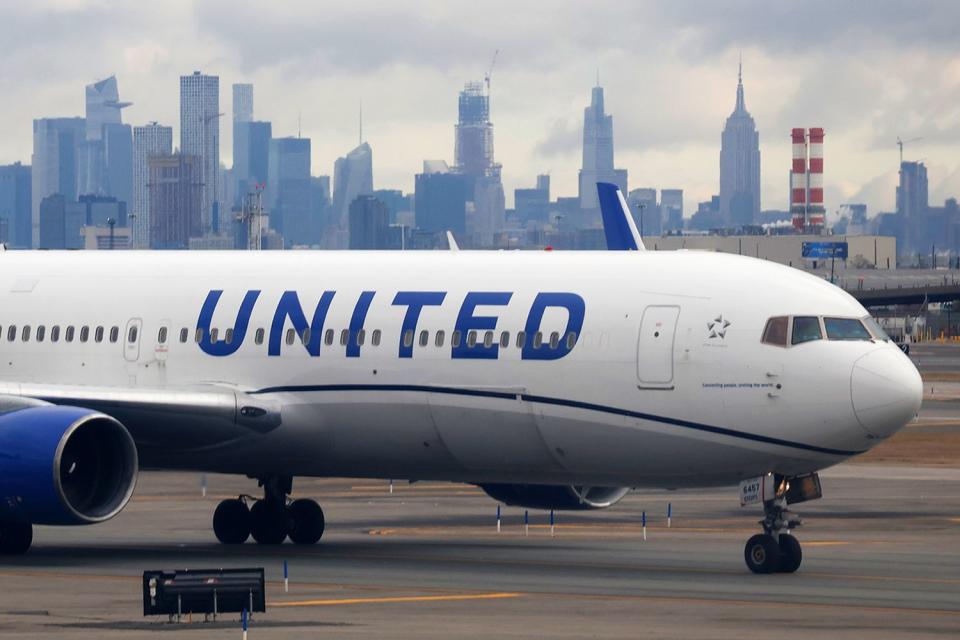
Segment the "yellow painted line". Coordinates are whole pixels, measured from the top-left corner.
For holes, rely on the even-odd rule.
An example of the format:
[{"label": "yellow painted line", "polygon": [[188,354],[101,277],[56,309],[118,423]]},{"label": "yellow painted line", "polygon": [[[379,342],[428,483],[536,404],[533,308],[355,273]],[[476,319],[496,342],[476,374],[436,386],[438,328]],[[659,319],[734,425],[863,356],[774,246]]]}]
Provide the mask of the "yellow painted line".
[{"label": "yellow painted line", "polygon": [[367,604],[402,603],[483,600],[511,599],[525,595],[520,593],[499,593],[423,596],[407,596],[335,599],[327,599],[269,602],[270,607],[299,607]]},{"label": "yellow painted line", "polygon": [[802,544],[804,546],[819,547],[836,546],[843,546],[851,544],[850,542],[840,541],[803,541]]}]

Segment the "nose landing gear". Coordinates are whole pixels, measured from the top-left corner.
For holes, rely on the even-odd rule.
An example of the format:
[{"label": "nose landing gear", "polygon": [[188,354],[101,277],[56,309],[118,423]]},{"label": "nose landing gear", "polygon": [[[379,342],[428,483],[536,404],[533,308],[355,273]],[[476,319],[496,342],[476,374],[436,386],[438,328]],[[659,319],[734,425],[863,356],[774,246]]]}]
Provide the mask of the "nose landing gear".
[{"label": "nose landing gear", "polygon": [[762,503],[765,517],[759,522],[764,532],[753,536],[747,541],[744,551],[745,562],[751,571],[759,574],[782,573],[792,573],[797,571],[802,561],[801,543],[789,532],[802,524],[801,519],[787,509],[787,505],[820,498],[823,494],[817,474],[790,477],[769,474],[741,482],[741,505]]},{"label": "nose landing gear", "polygon": [[[295,544],[315,544],[323,536],[325,521],[322,509],[314,500],[298,499],[290,502],[288,497],[292,490],[292,477],[273,476],[259,481],[264,490],[264,498],[259,500],[246,496],[222,501],[214,512],[213,527],[217,539],[224,544],[243,544],[251,535],[258,544],[281,544],[288,536]],[[249,508],[247,502],[253,502]]]}]

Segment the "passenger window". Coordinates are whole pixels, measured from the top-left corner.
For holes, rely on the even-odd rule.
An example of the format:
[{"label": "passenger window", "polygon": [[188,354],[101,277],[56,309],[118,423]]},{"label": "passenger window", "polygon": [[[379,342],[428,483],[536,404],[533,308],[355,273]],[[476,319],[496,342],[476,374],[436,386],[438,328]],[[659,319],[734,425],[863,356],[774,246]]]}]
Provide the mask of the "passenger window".
[{"label": "passenger window", "polygon": [[477,342],[477,332],[474,330],[470,330],[467,335],[467,347],[474,347]]},{"label": "passenger window", "polygon": [[542,344],[542,337],[543,339],[542,332],[537,331],[533,337],[533,342],[532,346],[537,349],[541,348]]},{"label": "passenger window", "polygon": [[441,347],[444,345],[445,337],[445,333],[442,329],[436,332],[435,341],[435,347]]},{"label": "passenger window", "polygon": [[413,346],[413,330],[407,330],[403,336],[403,345],[408,348]]},{"label": "passenger window", "polygon": [[75,333],[75,328],[72,326],[67,326],[65,333],[65,341],[69,343],[73,342]]},{"label": "passenger window", "polygon": [[29,325],[25,325],[22,329],[22,342],[29,342],[31,333],[31,328]]},{"label": "passenger window", "polygon": [[55,343],[59,341],[60,335],[60,326],[55,326],[51,328],[50,340]]},{"label": "passenger window", "polygon": [[262,345],[264,340],[265,334],[265,330],[262,328],[258,328],[255,333],[255,345]]},{"label": "passenger window", "polygon": [[81,343],[86,343],[89,338],[89,326],[83,326],[80,330],[80,334],[79,338]]},{"label": "passenger window", "polygon": [[452,334],[451,341],[451,347],[455,348],[459,347],[461,342],[461,333],[459,330],[455,330]]},{"label": "passenger window", "polygon": [[764,330],[762,338],[762,343],[785,347],[787,344],[788,319],[785,315],[778,317],[774,317],[769,319]]},{"label": "passenger window", "polygon": [[95,342],[99,344],[103,341],[104,335],[104,328],[101,326],[97,326],[95,330],[94,335]]},{"label": "passenger window", "polygon": [[577,340],[577,336],[575,332],[571,331],[572,332],[568,332],[566,340],[566,346],[568,350],[572,349],[575,347]]},{"label": "passenger window", "polygon": [[382,334],[381,330],[377,329],[372,332],[371,339],[371,346],[379,346],[381,342],[381,338]]},{"label": "passenger window", "polygon": [[551,349],[557,349],[559,345],[559,341],[560,337],[558,332],[552,332],[550,336],[550,340],[549,344]]},{"label": "passenger window", "polygon": [[[234,328],[229,328],[225,330],[225,341],[227,345],[232,344],[234,335]],[[165,333],[164,335],[164,342],[165,340]],[[162,330],[165,332],[165,329]]]},{"label": "passenger window", "polygon": [[362,346],[365,341],[365,329],[360,329],[356,335],[356,346]]},{"label": "passenger window", "polygon": [[198,327],[195,332],[195,342],[199,344],[203,341],[204,334],[204,330],[203,329]]},{"label": "passenger window", "polygon": [[45,326],[42,325],[37,327],[36,338],[37,342],[43,342],[45,337]]},{"label": "passenger window", "polygon": [[[116,343],[119,338],[119,327],[115,326],[110,328],[109,341],[112,343]],[[186,341],[186,335],[185,333],[181,341],[184,342]],[[184,329],[184,333],[188,330]]]},{"label": "passenger window", "polygon": [[301,333],[301,341],[304,346],[308,345],[310,341],[311,335],[311,331],[309,327],[304,329]]},{"label": "passenger window", "polygon": [[210,330],[210,342],[215,344],[218,340],[219,334],[219,330],[216,328],[214,328]]},{"label": "passenger window", "polygon": [[[138,339],[138,326],[131,326],[128,332],[128,343],[132,344],[136,343]],[[82,337],[82,331],[81,333],[81,339]],[[86,328],[84,326],[84,331]]]},{"label": "passenger window", "polygon": [[426,347],[429,343],[429,332],[425,330],[420,332],[419,341],[419,345],[422,347]]},{"label": "passenger window", "polygon": [[485,348],[490,348],[493,344],[493,331],[487,331],[484,335],[483,343]]},{"label": "passenger window", "polygon": [[167,340],[167,336],[168,332],[167,327],[161,327],[158,332],[158,344],[165,344]]},{"label": "passenger window", "polygon": [[507,331],[503,331],[501,334],[499,343],[501,348],[505,348],[509,347],[510,341],[510,333]]},{"label": "passenger window", "polygon": [[344,329],[341,331],[340,342],[341,346],[346,346],[349,341],[350,333],[348,329]]},{"label": "passenger window", "polygon": [[295,341],[296,337],[296,333],[295,329],[291,328],[287,330],[286,337],[286,345],[293,345]]},{"label": "passenger window", "polygon": [[17,333],[16,326],[12,325],[8,327],[7,338],[9,342],[15,341]]},{"label": "passenger window", "polygon": [[[186,343],[189,338],[189,328],[182,328],[180,334],[180,343]],[[113,338],[113,330],[111,333],[111,342],[115,341]]]},{"label": "passenger window", "polygon": [[823,339],[820,326],[819,318],[810,316],[799,316],[793,318],[792,345],[800,344],[805,342]]},{"label": "passenger window", "polygon": [[328,329],[325,334],[325,337],[324,341],[327,346],[333,345],[335,333],[333,329]]},{"label": "passenger window", "polygon": [[516,344],[517,348],[523,349],[526,344],[526,332],[521,331],[517,333],[517,337]]},{"label": "passenger window", "polygon": [[824,324],[828,339],[833,340],[863,340],[868,341],[872,339],[872,335],[862,323],[859,319],[851,318],[833,318],[825,317]]}]

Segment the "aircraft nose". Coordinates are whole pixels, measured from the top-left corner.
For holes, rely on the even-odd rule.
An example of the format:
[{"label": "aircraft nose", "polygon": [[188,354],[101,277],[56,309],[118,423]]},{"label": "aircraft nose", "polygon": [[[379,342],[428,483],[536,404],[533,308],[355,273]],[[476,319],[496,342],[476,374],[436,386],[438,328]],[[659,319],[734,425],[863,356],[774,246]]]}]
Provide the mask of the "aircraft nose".
[{"label": "aircraft nose", "polygon": [[855,362],[851,374],[851,398],[855,414],[862,427],[873,436],[883,438],[891,435],[909,422],[917,413],[921,405],[923,390],[922,380],[915,366],[899,349],[891,345],[864,355]]}]

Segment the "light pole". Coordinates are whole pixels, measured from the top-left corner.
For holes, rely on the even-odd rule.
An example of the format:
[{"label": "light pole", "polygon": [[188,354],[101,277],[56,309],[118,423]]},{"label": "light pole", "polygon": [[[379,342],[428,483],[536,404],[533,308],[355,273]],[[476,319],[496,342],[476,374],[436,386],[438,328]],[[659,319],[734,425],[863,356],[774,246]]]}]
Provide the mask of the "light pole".
[{"label": "light pole", "polygon": [[112,217],[107,219],[107,223],[109,227],[109,250],[113,251],[114,247],[114,229],[116,224],[116,220]]},{"label": "light pole", "polygon": [[644,227],[643,222],[643,213],[646,206],[646,202],[639,202],[639,211],[640,213],[639,217],[640,223],[640,227],[639,232],[642,240]]}]

